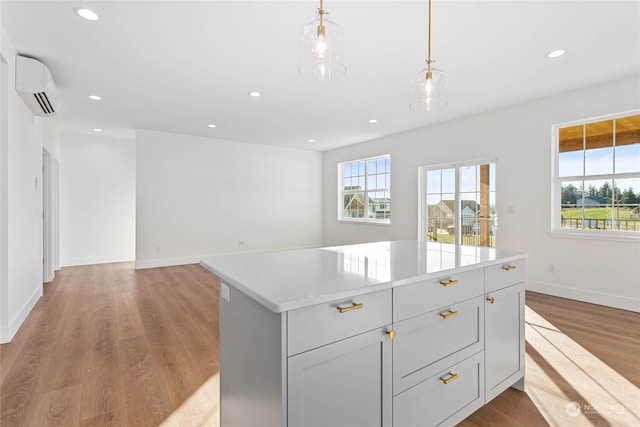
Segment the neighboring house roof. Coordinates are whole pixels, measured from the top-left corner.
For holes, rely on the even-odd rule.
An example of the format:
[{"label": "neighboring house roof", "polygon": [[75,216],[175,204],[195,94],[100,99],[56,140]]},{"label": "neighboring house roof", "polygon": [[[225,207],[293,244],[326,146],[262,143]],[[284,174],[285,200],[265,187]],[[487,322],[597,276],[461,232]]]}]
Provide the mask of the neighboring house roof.
[{"label": "neighboring house roof", "polygon": [[[610,203],[611,199],[607,197],[587,196],[588,197],[584,197],[584,204],[586,205],[595,206],[599,206],[606,205]],[[575,201],[577,206],[582,206],[583,202],[583,199],[579,199]]]},{"label": "neighboring house roof", "polygon": [[[428,215],[431,217],[448,217],[453,216],[454,210],[454,200],[443,200],[436,204],[428,206]],[[476,201],[472,200],[463,200],[461,203],[462,209],[461,216],[475,216],[479,210],[480,206]]]},{"label": "neighboring house roof", "polygon": [[464,217],[475,217],[477,213],[476,211],[467,206],[466,206],[462,209],[461,216]]}]

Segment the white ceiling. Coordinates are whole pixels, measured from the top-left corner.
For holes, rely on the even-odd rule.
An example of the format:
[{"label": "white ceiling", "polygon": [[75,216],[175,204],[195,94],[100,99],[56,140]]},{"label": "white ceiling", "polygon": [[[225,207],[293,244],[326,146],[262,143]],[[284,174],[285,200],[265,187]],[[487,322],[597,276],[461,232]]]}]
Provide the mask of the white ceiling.
[{"label": "white ceiling", "polygon": [[[50,1],[1,1],[1,24],[19,53],[39,59],[50,68],[62,100],[60,115],[63,131],[86,133],[101,127],[104,135],[133,138],[136,128],[322,151],[627,76],[640,74],[640,1],[477,1],[433,0],[432,56],[449,77],[449,106],[441,112],[425,114],[408,110],[412,78],[423,66],[426,55],[427,1],[359,1],[325,0],[325,8],[345,32],[347,74],[338,81],[319,83],[304,81],[297,74],[299,31],[316,16],[317,1]],[[85,21],[72,12],[76,6],[90,7],[101,16],[98,22]],[[567,55],[551,61],[544,55],[555,48],[567,49]],[[99,103],[88,99],[89,93],[104,97]],[[260,99],[248,96],[250,90],[262,92]],[[206,127],[215,122],[216,129]]]}]

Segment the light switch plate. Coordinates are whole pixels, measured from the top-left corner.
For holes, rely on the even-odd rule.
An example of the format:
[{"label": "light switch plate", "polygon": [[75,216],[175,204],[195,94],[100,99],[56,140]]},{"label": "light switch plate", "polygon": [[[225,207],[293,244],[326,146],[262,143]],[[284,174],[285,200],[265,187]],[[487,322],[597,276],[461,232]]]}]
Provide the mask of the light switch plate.
[{"label": "light switch plate", "polygon": [[223,283],[221,283],[220,292],[220,294],[221,298],[227,301],[230,301],[230,288],[226,285]]}]

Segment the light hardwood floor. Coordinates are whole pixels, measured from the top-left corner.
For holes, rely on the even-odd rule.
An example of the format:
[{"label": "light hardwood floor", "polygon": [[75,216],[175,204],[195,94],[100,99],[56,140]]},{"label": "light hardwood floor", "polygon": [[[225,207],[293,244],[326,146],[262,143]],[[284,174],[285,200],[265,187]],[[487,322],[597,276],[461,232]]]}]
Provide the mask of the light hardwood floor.
[{"label": "light hardwood floor", "polygon": [[[62,268],[53,283],[45,285],[45,293],[12,342],[0,346],[0,426],[219,426],[218,294],[219,283],[216,277],[197,265],[162,268],[134,271],[131,263]],[[531,293],[527,293],[527,394],[510,389],[462,422],[460,426],[562,426],[569,425],[640,426],[640,314]]]}]

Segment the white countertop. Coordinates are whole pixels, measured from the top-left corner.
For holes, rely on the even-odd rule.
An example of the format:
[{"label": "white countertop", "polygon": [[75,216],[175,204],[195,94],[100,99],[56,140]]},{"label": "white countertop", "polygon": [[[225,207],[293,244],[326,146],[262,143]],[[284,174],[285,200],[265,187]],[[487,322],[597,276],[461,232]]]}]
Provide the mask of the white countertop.
[{"label": "white countertop", "polygon": [[510,262],[528,256],[523,253],[480,247],[462,246],[412,240],[403,240],[310,249],[231,254],[208,257],[201,260],[203,266],[220,277],[223,281],[247,294],[274,312],[282,312],[343,298],[347,298],[378,290],[386,289],[449,273],[454,269],[458,272],[475,268]]}]

